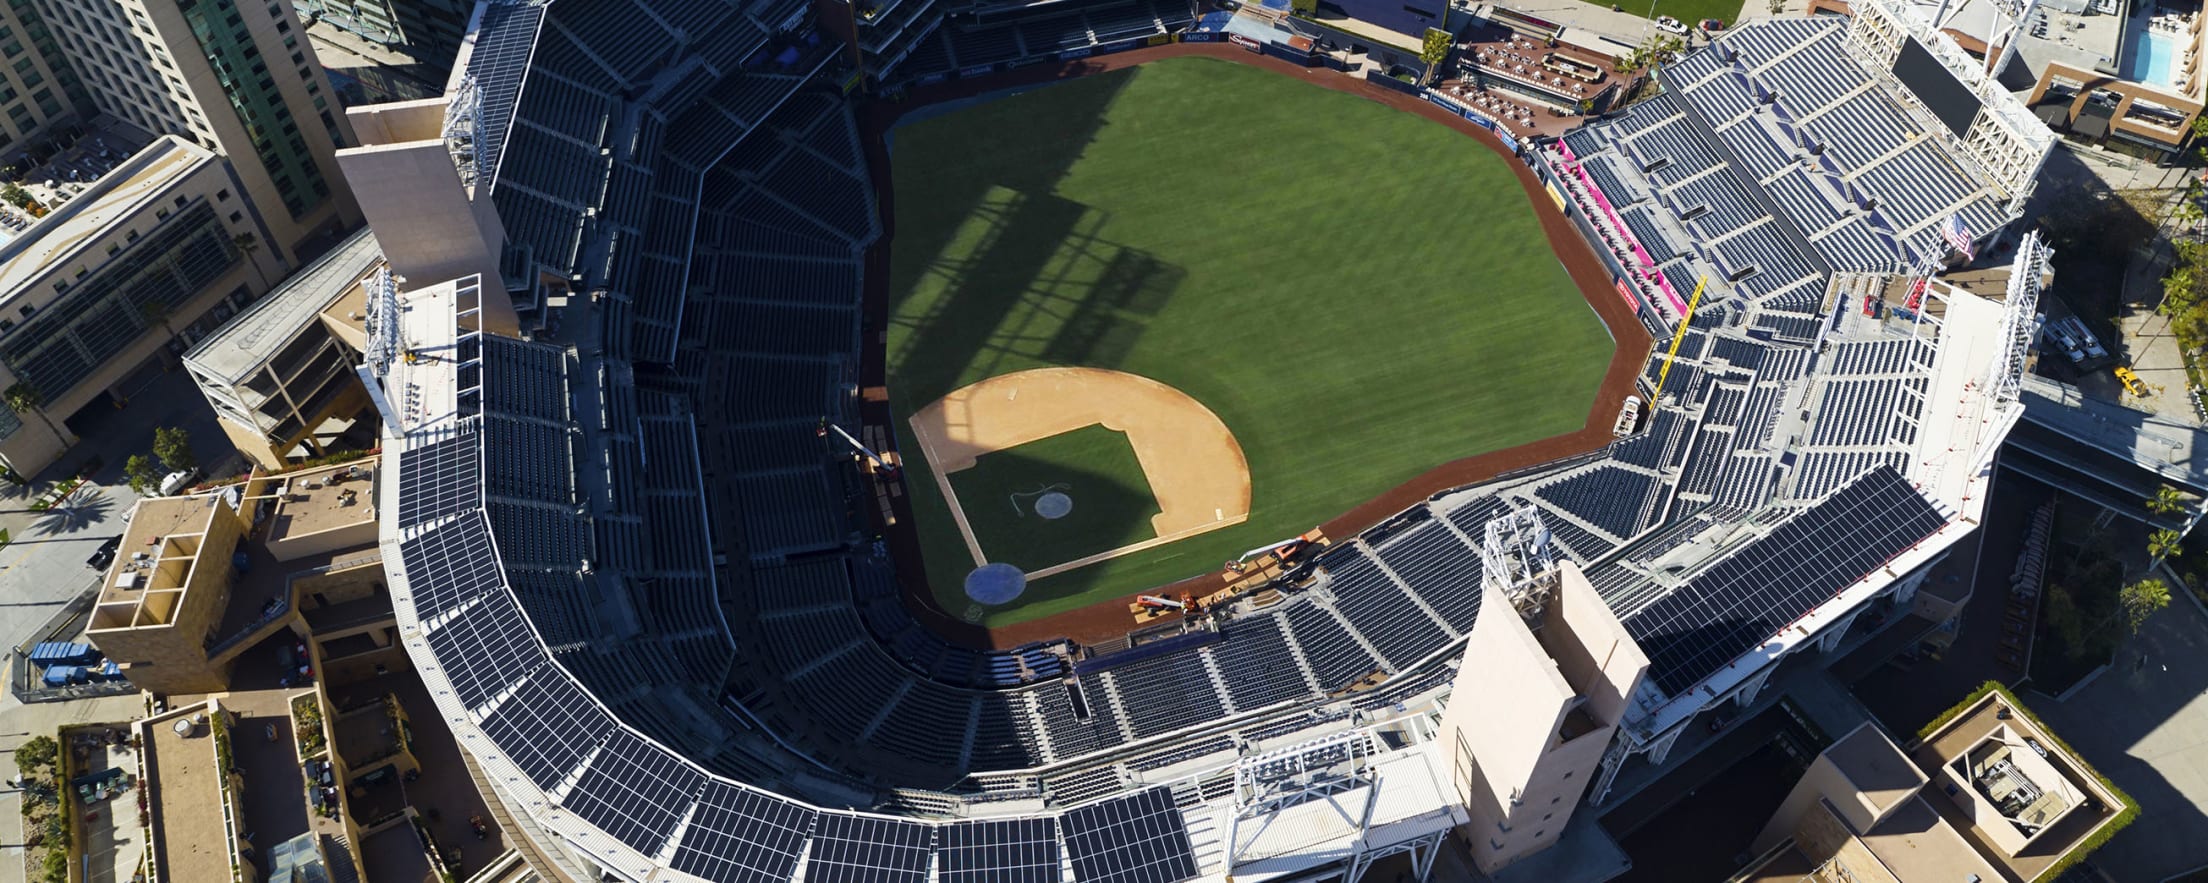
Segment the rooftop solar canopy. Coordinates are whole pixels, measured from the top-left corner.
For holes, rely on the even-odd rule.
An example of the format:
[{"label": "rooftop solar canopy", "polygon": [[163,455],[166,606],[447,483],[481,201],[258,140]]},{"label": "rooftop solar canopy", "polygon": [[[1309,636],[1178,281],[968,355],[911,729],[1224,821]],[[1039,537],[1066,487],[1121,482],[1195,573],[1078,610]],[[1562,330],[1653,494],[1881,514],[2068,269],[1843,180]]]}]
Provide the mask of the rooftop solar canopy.
[{"label": "rooftop solar canopy", "polygon": [[808,883],[925,883],[931,854],[931,828],[924,824],[900,820],[835,813],[821,813],[815,826],[806,870]]},{"label": "rooftop solar canopy", "polygon": [[452,436],[430,443],[411,445],[400,463],[399,506],[402,527],[412,527],[478,508],[481,501],[480,448],[473,424],[468,423]]},{"label": "rooftop solar canopy", "polygon": [[693,765],[625,730],[616,730],[561,803],[584,820],[646,856],[657,854],[698,795],[707,777]]},{"label": "rooftop solar canopy", "polygon": [[568,678],[546,667],[527,679],[481,723],[484,731],[537,786],[548,791],[556,787],[614,727],[614,721]]},{"label": "rooftop solar canopy", "polygon": [[1054,820],[1048,817],[981,821],[962,821],[940,827],[939,831],[937,883],[1059,883],[1059,853]]},{"label": "rooftop solar canopy", "polygon": [[483,5],[482,20],[467,65],[467,73],[475,78],[479,97],[481,132],[476,157],[479,178],[486,182],[495,180],[498,163],[546,7],[530,3],[488,3]]},{"label": "rooftop solar canopy", "polygon": [[806,833],[818,815],[813,808],[713,779],[706,784],[694,814],[677,847],[672,864],[674,870],[721,883],[781,883],[792,877]]},{"label": "rooftop solar canopy", "polygon": [[419,617],[430,619],[485,593],[503,588],[502,574],[483,515],[478,511],[470,511],[463,517],[438,526],[400,543],[399,553],[410,575],[407,588]]},{"label": "rooftop solar canopy", "polygon": [[1076,808],[1065,813],[1060,820],[1075,879],[1084,883],[1179,883],[1198,874],[1183,816],[1175,805],[1170,788],[1154,787],[1137,793]]},{"label": "rooftop solar canopy", "polygon": [[1766,536],[1738,550],[1676,590],[1626,618],[1624,624],[1649,656],[1651,675],[1663,691],[1676,696],[1722,668],[1899,553],[1937,531],[1946,519],[1893,468],[1881,465],[1815,507],[1801,511]]},{"label": "rooftop solar canopy", "polygon": [[509,592],[488,592],[427,635],[427,640],[457,699],[468,709],[477,709],[520,678],[550,661]]}]

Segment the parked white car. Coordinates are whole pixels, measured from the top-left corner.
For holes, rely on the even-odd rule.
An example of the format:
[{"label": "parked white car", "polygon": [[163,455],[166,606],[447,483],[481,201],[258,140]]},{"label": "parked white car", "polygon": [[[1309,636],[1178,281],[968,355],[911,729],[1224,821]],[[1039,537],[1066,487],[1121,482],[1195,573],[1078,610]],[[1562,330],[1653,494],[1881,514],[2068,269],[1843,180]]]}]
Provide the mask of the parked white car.
[{"label": "parked white car", "polygon": [[1689,32],[1687,26],[1676,18],[1669,16],[1660,16],[1655,21],[1655,26],[1660,30],[1671,34],[1683,36]]}]

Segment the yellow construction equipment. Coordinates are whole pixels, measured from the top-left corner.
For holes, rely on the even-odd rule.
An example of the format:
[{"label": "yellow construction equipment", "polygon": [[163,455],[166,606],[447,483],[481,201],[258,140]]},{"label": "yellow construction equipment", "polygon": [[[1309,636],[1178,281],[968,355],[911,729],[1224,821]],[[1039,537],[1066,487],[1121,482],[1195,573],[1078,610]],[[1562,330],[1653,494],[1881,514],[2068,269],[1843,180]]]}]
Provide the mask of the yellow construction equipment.
[{"label": "yellow construction equipment", "polygon": [[2133,396],[2143,398],[2149,396],[2149,390],[2145,385],[2129,367],[2120,365],[2114,368],[2114,374],[2128,392]]},{"label": "yellow construction equipment", "polygon": [[1649,399],[1649,409],[1652,417],[1659,404],[1662,389],[1700,298],[1706,287],[1707,275],[1698,279],[1697,285],[1680,320],[1677,330],[1667,352],[1666,358],[1660,369],[1654,391]]}]

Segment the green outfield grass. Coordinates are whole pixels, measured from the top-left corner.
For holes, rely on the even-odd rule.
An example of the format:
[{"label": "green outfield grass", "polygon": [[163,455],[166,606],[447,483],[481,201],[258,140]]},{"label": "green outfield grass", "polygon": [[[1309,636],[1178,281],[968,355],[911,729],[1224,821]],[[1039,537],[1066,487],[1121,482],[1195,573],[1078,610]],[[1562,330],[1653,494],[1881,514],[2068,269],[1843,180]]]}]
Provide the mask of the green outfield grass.
[{"label": "green outfield grass", "polygon": [[[1095,424],[982,456],[972,466],[949,477],[979,544],[988,560],[1007,562],[1031,572],[1156,537],[1150,519],[1161,511],[1126,434]],[[1074,501],[1070,513],[1056,519],[1043,519],[1035,510],[1040,494],[1056,491]]]},{"label": "green outfield grass", "polygon": [[[997,374],[1053,365],[1105,367],[1144,375],[1182,390],[1217,413],[1241,444],[1254,482],[1248,522],[1031,583],[1020,602],[983,613],[987,625],[1011,624],[1212,570],[1244,550],[1298,534],[1438,464],[1571,431],[1583,424],[1614,344],[1555,258],[1506,159],[1437,123],[1272,73],[1215,59],[1181,58],[1045,87],[911,120],[892,134],[895,218],[887,353],[892,406],[904,416],[960,387]],[[930,585],[948,612],[968,612],[961,581],[973,562],[905,425],[898,425]]]}]

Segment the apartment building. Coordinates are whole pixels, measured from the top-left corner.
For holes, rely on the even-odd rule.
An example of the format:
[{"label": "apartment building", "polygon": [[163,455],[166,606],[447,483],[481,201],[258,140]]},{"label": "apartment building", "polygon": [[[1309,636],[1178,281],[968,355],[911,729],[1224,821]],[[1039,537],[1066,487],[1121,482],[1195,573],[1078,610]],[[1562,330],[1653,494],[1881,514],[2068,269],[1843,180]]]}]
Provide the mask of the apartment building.
[{"label": "apartment building", "polygon": [[334,158],[335,149],[350,140],[340,107],[301,27],[287,3],[225,0],[86,2],[79,0],[41,0],[42,19],[89,96],[90,111],[112,115],[149,132],[179,135],[229,159],[258,238],[284,267],[294,266],[360,223],[359,211],[341,185]]}]

